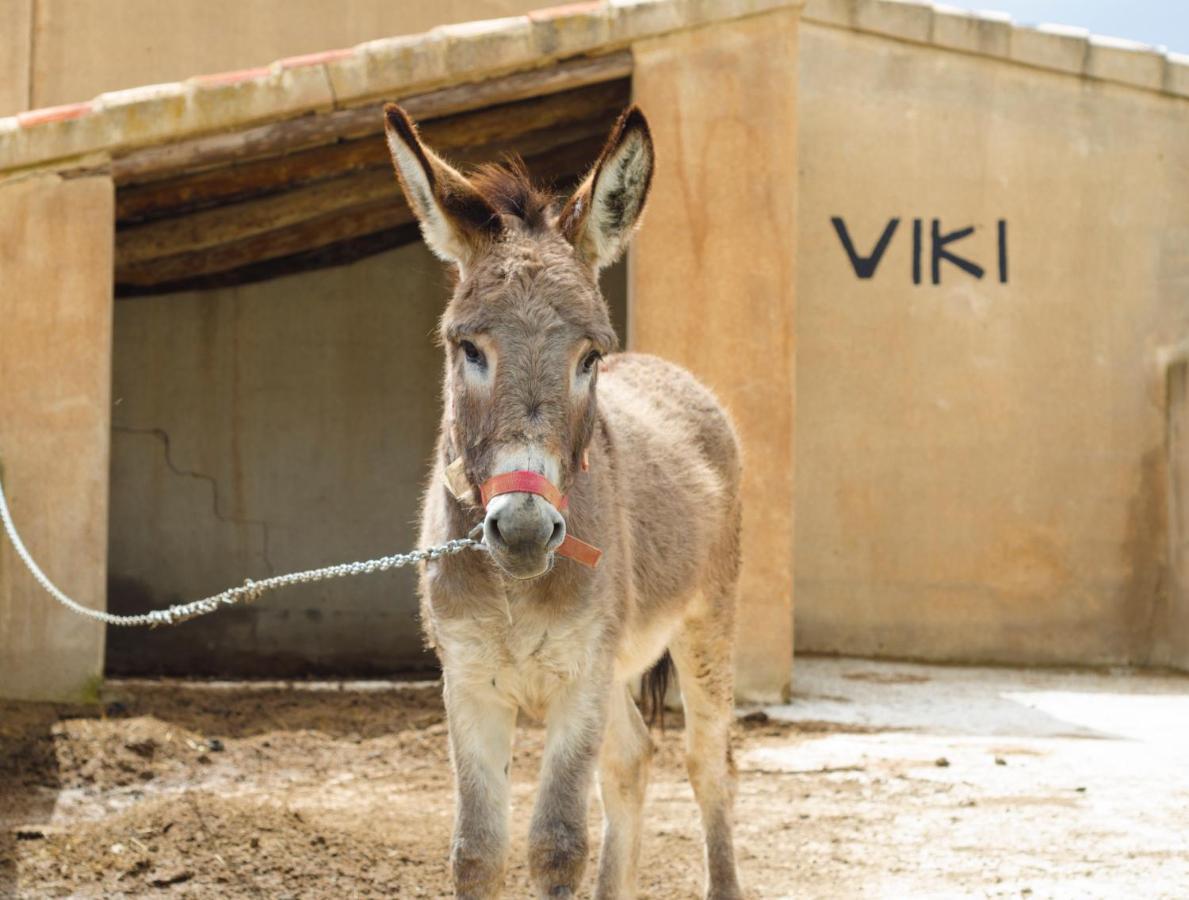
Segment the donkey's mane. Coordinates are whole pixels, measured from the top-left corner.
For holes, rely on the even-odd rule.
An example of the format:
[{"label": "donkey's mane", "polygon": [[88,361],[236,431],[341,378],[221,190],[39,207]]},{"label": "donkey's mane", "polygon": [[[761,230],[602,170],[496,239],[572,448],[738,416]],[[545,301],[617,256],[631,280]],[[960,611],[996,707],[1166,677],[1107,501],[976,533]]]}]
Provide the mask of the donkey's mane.
[{"label": "donkey's mane", "polygon": [[547,224],[549,213],[556,199],[552,193],[534,183],[523,160],[518,155],[511,155],[501,162],[483,165],[469,175],[470,182],[482,197],[500,214],[513,216],[521,220],[526,227],[532,230],[543,229]]}]

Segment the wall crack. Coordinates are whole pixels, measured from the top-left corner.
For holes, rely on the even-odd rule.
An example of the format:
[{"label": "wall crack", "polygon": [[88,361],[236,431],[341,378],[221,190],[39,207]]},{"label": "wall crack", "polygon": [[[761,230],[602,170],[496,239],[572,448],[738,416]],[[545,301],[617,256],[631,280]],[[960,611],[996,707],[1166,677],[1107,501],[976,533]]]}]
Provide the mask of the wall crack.
[{"label": "wall crack", "polygon": [[112,432],[153,437],[159,441],[163,449],[163,458],[166,465],[173,474],[207,483],[211,489],[212,513],[216,519],[228,524],[259,527],[261,536],[261,554],[270,576],[276,574],[270,555],[270,525],[264,520],[235,517],[220,510],[219,486],[216,478],[205,473],[179,467],[174,461],[170,436],[166,430],[159,428],[136,428],[128,426],[113,425]]}]

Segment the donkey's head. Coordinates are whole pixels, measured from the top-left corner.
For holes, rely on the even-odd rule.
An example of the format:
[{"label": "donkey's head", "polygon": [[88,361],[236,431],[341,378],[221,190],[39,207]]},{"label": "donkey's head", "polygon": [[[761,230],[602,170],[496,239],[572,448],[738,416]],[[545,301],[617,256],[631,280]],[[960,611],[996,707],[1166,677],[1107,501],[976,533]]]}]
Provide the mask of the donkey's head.
[{"label": "donkey's head", "polygon": [[[411,120],[397,105],[385,107],[387,140],[399,179],[431,250],[458,268],[457,284],[441,322],[441,338],[446,351],[445,382],[447,463],[462,457],[467,478],[475,487],[500,474],[526,470],[540,474],[565,494],[579,469],[595,427],[599,361],[617,342],[598,284],[598,271],[621,256],[643,208],[653,170],[653,151],[647,123],[639,109],[631,108],[620,117],[591,172],[565,202],[535,188],[521,164],[492,165],[466,177],[423,145]],[[501,494],[487,503],[484,538],[498,564],[514,577],[535,577],[548,569],[553,552],[565,539],[566,523],[557,507],[539,494],[525,491]]]}]

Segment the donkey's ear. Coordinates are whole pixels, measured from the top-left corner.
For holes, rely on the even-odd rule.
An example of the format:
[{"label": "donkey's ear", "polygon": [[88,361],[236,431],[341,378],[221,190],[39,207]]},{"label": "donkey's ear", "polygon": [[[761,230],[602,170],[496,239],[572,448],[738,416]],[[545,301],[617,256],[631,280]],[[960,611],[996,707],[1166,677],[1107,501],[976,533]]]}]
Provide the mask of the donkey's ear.
[{"label": "donkey's ear", "polygon": [[654,166],[654,150],[647,121],[638,107],[632,106],[623,113],[616,123],[594,167],[566,204],[559,220],[559,226],[565,236],[594,268],[600,269],[616,261],[625,248],[643,209],[650,185]]},{"label": "donkey's ear", "polygon": [[500,233],[501,223],[497,213],[464,176],[435,154],[421,142],[415,125],[401,106],[389,103],[384,108],[386,138],[397,175],[409,204],[419,221],[424,239],[432,251],[444,260],[458,264],[461,270],[467,267],[477,250]]}]

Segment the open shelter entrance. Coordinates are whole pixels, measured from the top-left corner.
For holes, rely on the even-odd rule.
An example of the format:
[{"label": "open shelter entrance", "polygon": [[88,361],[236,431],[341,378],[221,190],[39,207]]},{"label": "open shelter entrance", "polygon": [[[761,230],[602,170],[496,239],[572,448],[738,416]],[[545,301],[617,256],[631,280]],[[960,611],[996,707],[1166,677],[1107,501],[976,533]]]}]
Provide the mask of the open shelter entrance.
[{"label": "open shelter entrance", "polygon": [[[131,613],[208,595],[243,580],[403,551],[416,546],[418,510],[440,417],[441,358],[435,326],[450,292],[450,268],[429,254],[392,172],[379,103],[131,154],[112,166],[116,184],[115,304],[108,598],[112,613]],[[388,675],[432,668],[418,624],[413,569],[373,576],[298,586],[152,636],[108,628],[107,674],[231,676]],[[520,155],[537,178],[566,192],[587,172],[618,113],[630,102],[630,56],[620,53],[407,98],[429,144],[464,166]],[[626,277],[622,263],[606,273],[604,288],[622,344],[626,345]]]}]

